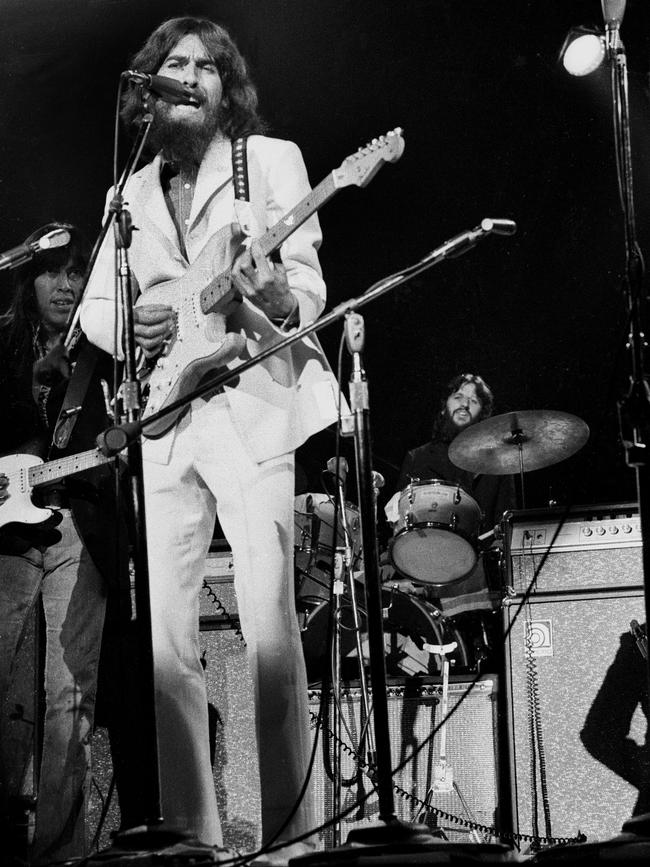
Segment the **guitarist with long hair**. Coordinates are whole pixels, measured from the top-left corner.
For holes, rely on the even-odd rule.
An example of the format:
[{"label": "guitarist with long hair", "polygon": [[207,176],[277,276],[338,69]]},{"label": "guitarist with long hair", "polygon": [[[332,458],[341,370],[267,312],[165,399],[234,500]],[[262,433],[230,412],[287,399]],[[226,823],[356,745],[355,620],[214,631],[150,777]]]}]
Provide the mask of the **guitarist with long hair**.
[{"label": "guitarist with long hair", "polygon": [[[0,807],[4,829],[3,854],[12,836],[10,815],[19,805],[24,792],[37,795],[34,840],[18,839],[14,828],[14,856],[25,855],[30,864],[43,864],[86,855],[85,813],[90,787],[90,743],[108,582],[117,574],[118,549],[115,543],[111,467],[107,465],[35,488],[23,512],[13,506],[21,498],[21,475],[17,469],[0,476],[0,697],[4,714],[0,720]],[[50,223],[33,232],[25,243],[32,244],[52,233],[64,233],[68,243],[38,253],[15,271],[15,294],[8,310],[0,319],[0,399],[6,415],[0,430],[0,453],[19,461],[34,454],[47,461],[93,447],[95,437],[108,423],[103,379],[111,383],[113,362],[75,330],[67,346],[63,345],[68,322],[82,292],[87,258],[80,231],[68,223]],[[41,604],[44,624],[44,713],[38,714],[38,699],[34,698],[34,712],[13,706],[7,699],[19,650],[30,623],[38,623]],[[35,744],[39,745],[40,760],[30,772],[30,754]],[[61,412],[70,396],[74,405]]]},{"label": "guitarist with long hair", "polygon": [[[338,386],[317,340],[304,338],[246,372],[217,393],[195,400],[189,410],[156,439],[145,438],[143,449],[157,725],[163,818],[171,827],[189,832],[208,845],[221,845],[222,837],[210,761],[206,692],[199,643],[199,595],[217,515],[233,554],[235,591],[254,684],[262,806],[262,841],[285,845],[264,859],[281,865],[309,848],[292,840],[314,828],[313,798],[300,796],[309,765],[310,743],[307,682],[293,590],[294,452],[307,438],[336,420]],[[150,94],[148,105],[155,115],[149,139],[154,158],[131,177],[123,196],[136,228],[128,254],[135,285],[140,294],[134,313],[135,340],[153,365],[175,341],[187,349],[199,329],[180,333],[173,307],[185,291],[199,290],[232,264],[232,295],[224,344],[245,359],[322,314],[326,293],[317,253],[322,238],[316,214],[301,222],[280,246],[278,261],[268,258],[258,238],[311,193],[302,153],[294,143],[267,136],[257,110],[257,97],[246,64],[228,32],[210,20],[186,17],[163,21],[128,65],[141,73],[175,79],[188,95],[184,104],[170,104]],[[108,233],[81,307],[81,322],[90,339],[107,351],[114,351],[115,283],[113,235]],[[127,92],[122,115],[127,125],[136,125],[145,111],[138,84]],[[249,195],[237,196],[234,183],[244,174],[242,159],[233,154],[233,142],[246,137]],[[236,359],[217,353],[211,373]],[[247,236],[249,243],[233,264],[232,254]],[[215,314],[201,331],[216,331]],[[160,299],[155,292],[163,284],[170,297]]]}]

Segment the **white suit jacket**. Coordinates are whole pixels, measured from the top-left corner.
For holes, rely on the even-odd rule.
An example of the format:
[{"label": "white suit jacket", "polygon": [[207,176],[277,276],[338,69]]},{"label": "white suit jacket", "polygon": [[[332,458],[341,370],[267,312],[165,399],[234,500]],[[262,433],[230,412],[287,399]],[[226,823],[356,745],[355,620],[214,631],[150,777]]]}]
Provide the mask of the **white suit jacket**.
[{"label": "white suit jacket", "polygon": [[[336,420],[339,387],[317,339],[311,334],[245,372],[234,385],[224,386],[233,421],[254,459],[258,462],[293,450],[311,435]],[[176,230],[166,204],[160,182],[161,156],[133,175],[125,188],[124,201],[135,228],[128,255],[134,285],[144,296],[152,286],[181,277],[216,232],[237,222],[232,177],[231,141],[217,137],[208,148],[199,171],[185,242],[188,259],[181,251]],[[248,156],[252,233],[260,236],[309,193],[310,187],[301,151],[294,143],[263,136],[251,136],[248,141]],[[314,214],[283,243],[281,251],[291,289],[298,299],[301,327],[316,320],[325,306],[325,289],[317,254],[321,236],[318,220]],[[106,237],[89,280],[80,311],[81,326],[92,342],[115,355],[114,338],[114,306],[115,288],[114,241],[112,230]],[[240,360],[253,356],[283,336],[257,307],[245,300],[228,320],[228,330],[240,332],[246,339],[246,348]],[[146,458],[161,462],[167,462],[174,435],[174,428],[158,440],[148,440]],[[227,256],[206,279],[222,272],[230,263]],[[122,346],[119,326],[118,348]]]}]

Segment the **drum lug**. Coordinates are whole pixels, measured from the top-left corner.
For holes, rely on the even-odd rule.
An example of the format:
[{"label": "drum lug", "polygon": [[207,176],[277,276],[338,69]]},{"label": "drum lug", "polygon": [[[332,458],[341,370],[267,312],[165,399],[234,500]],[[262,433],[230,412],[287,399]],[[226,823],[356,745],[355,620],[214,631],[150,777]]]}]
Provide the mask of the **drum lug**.
[{"label": "drum lug", "polygon": [[408,531],[412,530],[414,525],[414,516],[412,512],[407,512],[405,516],[405,529]]},{"label": "drum lug", "polygon": [[461,502],[461,495],[460,486],[457,486],[456,491],[454,497],[454,504],[457,505]]},{"label": "drum lug", "polygon": [[458,517],[457,513],[453,512],[452,512],[450,516],[450,523],[449,525],[452,532],[455,532],[457,528],[458,524]]}]

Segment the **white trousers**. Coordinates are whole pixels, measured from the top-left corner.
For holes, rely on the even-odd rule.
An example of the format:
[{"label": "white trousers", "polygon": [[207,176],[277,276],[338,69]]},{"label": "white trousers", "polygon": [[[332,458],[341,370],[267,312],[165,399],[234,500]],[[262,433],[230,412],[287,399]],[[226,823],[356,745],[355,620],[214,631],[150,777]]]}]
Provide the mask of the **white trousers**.
[{"label": "white trousers", "polygon": [[[231,422],[224,395],[205,401],[199,399],[179,425],[168,465],[147,461],[147,447],[143,446],[146,517],[150,580],[156,703],[163,815],[166,824],[191,831],[206,844],[220,845],[222,840],[210,760],[207,699],[199,643],[199,599],[207,554],[214,530],[216,513],[232,550],[238,607],[255,692],[256,724],[261,787],[263,840],[267,841],[286,820],[304,783],[310,755],[310,742],[307,683],[293,590],[294,454],[288,454],[258,464],[251,458]],[[282,840],[313,828],[313,801],[309,794],[281,836]]]}]

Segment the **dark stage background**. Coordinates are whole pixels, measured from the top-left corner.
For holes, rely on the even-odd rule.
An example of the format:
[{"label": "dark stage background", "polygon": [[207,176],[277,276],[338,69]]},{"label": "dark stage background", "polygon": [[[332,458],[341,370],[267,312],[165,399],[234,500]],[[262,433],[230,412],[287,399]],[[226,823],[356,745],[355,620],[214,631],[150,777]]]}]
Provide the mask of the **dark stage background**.
[{"label": "dark stage background", "polygon": [[[591,427],[589,444],[568,461],[526,475],[526,505],[618,503],[636,500],[635,473],[627,467],[618,439],[617,400],[624,394],[630,369],[625,349],[624,244],[614,159],[609,73],[606,69],[583,79],[570,78],[557,64],[558,51],[571,24],[603,23],[599,0],[235,0],[2,0],[0,7],[0,63],[2,70],[0,150],[0,248],[15,246],[36,226],[56,217],[80,224],[92,242],[99,231],[106,188],[111,184],[114,113],[119,74],[153,27],[166,17],[188,12],[207,15],[229,27],[250,62],[272,133],[300,144],[314,185],[366,141],[399,125],[405,129],[406,151],[397,164],[385,166],[366,189],[346,188],[320,212],[325,237],[321,257],[332,306],[363,292],[375,281],[419,259],[447,238],[491,216],[513,218],[520,228],[513,238],[490,237],[463,257],[447,261],[362,309],[367,335],[365,362],[369,378],[375,468],[387,476],[384,497],[392,492],[403,453],[428,438],[439,388],[457,371],[479,371],[495,390],[498,413],[514,410],[557,410],[576,414]],[[646,90],[650,43],[650,3],[629,0],[622,28],[630,72],[634,174],[639,240],[645,256],[650,248],[650,101]],[[335,449],[331,431],[313,438],[299,453],[308,488],[319,490],[319,473]],[[320,333],[331,364],[337,365],[339,325]],[[10,280],[2,274],[2,292],[9,298]],[[352,462],[351,441],[344,441],[344,452]],[[122,138],[121,167],[128,152]]]}]

